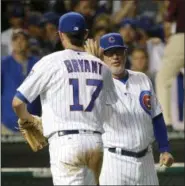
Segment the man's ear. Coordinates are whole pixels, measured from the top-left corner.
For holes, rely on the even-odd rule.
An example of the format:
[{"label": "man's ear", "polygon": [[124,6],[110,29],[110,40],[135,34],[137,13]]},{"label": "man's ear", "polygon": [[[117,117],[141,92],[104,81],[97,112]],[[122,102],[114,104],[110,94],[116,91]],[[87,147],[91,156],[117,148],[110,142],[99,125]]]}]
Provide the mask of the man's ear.
[{"label": "man's ear", "polygon": [[89,30],[87,28],[85,31],[84,40],[87,40],[89,34]]},{"label": "man's ear", "polygon": [[104,52],[103,48],[99,47],[99,55],[101,60],[104,60]]},{"label": "man's ear", "polygon": [[62,42],[63,39],[63,33],[59,31],[58,30],[59,37]]}]

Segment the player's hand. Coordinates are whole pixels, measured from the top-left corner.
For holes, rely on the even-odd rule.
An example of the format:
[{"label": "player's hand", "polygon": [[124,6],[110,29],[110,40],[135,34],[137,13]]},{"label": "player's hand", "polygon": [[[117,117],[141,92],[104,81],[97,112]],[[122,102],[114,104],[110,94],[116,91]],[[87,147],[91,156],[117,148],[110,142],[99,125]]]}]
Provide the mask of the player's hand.
[{"label": "player's hand", "polygon": [[161,153],[160,156],[160,166],[163,166],[164,165],[168,167],[171,167],[174,162],[174,159],[172,155],[168,152],[163,152],[165,153]]},{"label": "player's hand", "polygon": [[92,55],[97,56],[95,57],[101,58],[102,54],[102,53],[97,41],[95,41],[92,39],[87,39],[85,45],[84,44],[85,51]]},{"label": "player's hand", "polygon": [[28,126],[28,129],[30,125],[29,124],[29,123],[33,123],[35,118],[32,116],[34,115],[28,114],[27,117],[26,117],[23,119],[19,118],[19,122],[21,123],[23,128],[27,128]]}]

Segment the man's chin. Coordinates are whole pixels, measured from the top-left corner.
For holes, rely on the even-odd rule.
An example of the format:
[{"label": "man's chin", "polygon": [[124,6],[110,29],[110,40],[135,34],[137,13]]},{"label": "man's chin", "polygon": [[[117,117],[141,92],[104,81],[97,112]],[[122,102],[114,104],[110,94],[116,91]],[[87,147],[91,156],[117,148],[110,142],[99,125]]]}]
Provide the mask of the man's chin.
[{"label": "man's chin", "polygon": [[119,75],[123,73],[124,72],[124,68],[122,67],[113,67],[109,70],[111,70],[112,74],[117,75]]}]

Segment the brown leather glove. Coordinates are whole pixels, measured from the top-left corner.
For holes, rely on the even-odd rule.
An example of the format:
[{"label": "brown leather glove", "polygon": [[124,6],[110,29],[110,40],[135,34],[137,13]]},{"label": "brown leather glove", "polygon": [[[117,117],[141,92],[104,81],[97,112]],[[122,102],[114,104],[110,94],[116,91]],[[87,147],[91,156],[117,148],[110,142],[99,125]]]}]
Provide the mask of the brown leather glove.
[{"label": "brown leather glove", "polygon": [[48,144],[46,139],[43,135],[42,122],[40,117],[32,115],[32,120],[23,120],[19,119],[18,122],[19,129],[24,138],[34,152],[35,152],[41,149]]}]

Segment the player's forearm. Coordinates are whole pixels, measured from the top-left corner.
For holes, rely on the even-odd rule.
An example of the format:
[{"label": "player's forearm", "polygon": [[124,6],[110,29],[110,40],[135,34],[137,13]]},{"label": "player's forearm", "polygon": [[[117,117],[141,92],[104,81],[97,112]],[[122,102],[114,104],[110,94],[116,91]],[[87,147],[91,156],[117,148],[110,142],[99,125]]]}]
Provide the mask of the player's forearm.
[{"label": "player's forearm", "polygon": [[159,146],[159,151],[162,152],[168,152],[170,151],[168,138],[167,133],[167,131],[163,116],[161,113],[160,115],[159,115],[154,118],[153,117],[153,122],[154,132],[155,138]]},{"label": "player's forearm", "polygon": [[30,118],[31,116],[27,110],[27,108],[26,104],[19,99],[20,98],[14,97],[12,104],[13,109],[16,114],[18,117],[19,118],[23,120],[26,120]]}]

